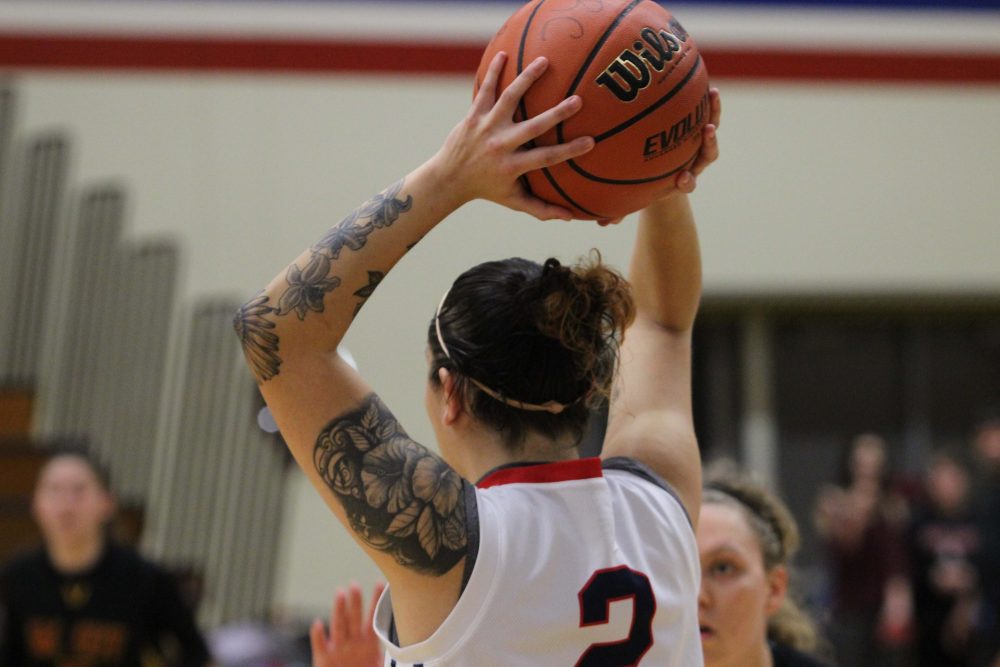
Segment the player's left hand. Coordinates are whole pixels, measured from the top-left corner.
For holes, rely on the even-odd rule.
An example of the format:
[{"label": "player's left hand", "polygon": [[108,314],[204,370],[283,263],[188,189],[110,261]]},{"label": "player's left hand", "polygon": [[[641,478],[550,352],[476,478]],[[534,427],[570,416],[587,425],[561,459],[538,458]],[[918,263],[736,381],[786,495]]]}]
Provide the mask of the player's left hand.
[{"label": "player's left hand", "polygon": [[677,191],[688,194],[695,190],[697,183],[697,177],[710,165],[717,160],[719,153],[717,131],[721,121],[721,98],[718,88],[709,88],[710,114],[709,121],[702,127],[702,145],[699,153],[691,167],[677,175],[675,182]]},{"label": "player's left hand", "polygon": [[[674,179],[673,186],[661,199],[668,199],[678,194],[690,194],[696,189],[698,176],[719,157],[719,150],[717,132],[721,119],[721,98],[718,88],[709,88],[710,114],[709,120],[702,128],[702,143],[701,148],[690,168],[679,173]],[[599,226],[605,226],[619,224],[624,218],[597,220]]]},{"label": "player's left hand", "polygon": [[382,667],[384,658],[381,645],[373,627],[373,619],[376,605],[386,585],[382,583],[375,585],[368,614],[363,614],[361,587],[353,583],[346,592],[338,587],[332,607],[328,635],[321,620],[316,619],[310,629],[310,641],[313,667]]}]

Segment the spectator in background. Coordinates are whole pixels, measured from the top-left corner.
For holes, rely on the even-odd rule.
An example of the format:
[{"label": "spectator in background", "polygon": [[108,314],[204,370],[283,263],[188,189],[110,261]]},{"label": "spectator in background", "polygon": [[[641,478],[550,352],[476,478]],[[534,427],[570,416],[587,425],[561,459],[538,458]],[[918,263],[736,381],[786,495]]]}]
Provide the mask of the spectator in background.
[{"label": "spectator in background", "polygon": [[904,534],[908,511],[906,500],[891,488],[886,442],[875,434],[862,434],[854,439],[848,451],[840,485],[825,487],[819,494],[816,516],[816,528],[825,548],[832,581],[832,608],[831,639],[840,664],[860,667],[877,667],[894,664],[908,638],[912,617],[911,595],[907,577]]},{"label": "spectator in background", "polygon": [[4,621],[0,644],[0,665],[12,667],[48,667],[86,665],[138,667],[157,655],[161,663],[191,667],[209,663],[207,648],[178,592],[175,580],[163,570],[109,539],[107,529],[116,508],[105,471],[81,450],[54,452],[40,472],[31,507],[43,537],[44,546],[11,562],[0,575],[0,608]]},{"label": "spectator in background", "polygon": [[799,546],[798,528],[786,506],[766,489],[738,476],[729,475],[712,479],[705,485],[697,533],[702,576],[699,600],[699,621],[706,667],[822,667],[822,663],[810,655],[817,648],[818,640],[814,623],[789,597],[790,564]]},{"label": "spectator in background", "polygon": [[962,451],[943,449],[933,454],[926,476],[926,499],[915,511],[908,535],[917,640],[917,667],[968,667],[973,664],[979,605],[979,576],[976,566],[984,540],[971,507],[971,476]]},{"label": "spectator in background", "polygon": [[1000,667],[1000,408],[995,407],[983,412],[974,432],[973,442],[978,474],[974,487],[973,502],[983,542],[979,562],[981,578],[982,604],[979,615],[979,634],[982,639],[978,664],[994,667]]}]

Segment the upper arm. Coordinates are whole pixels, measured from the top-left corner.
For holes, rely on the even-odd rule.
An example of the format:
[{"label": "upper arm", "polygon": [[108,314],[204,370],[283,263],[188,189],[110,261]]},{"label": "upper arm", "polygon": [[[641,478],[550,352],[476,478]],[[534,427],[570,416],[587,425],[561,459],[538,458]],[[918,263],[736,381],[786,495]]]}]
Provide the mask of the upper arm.
[{"label": "upper arm", "polygon": [[260,386],[262,392],[293,455],[333,512],[391,582],[414,577],[439,577],[453,571],[466,554],[467,540],[464,481],[440,456],[411,439],[389,409],[356,372],[337,355],[307,350],[283,357],[280,373]]},{"label": "upper arm", "polygon": [[677,331],[666,328],[640,315],[627,331],[620,355],[619,367],[610,404],[608,428],[602,453],[604,457],[627,456],[641,460],[674,487],[692,520],[696,525],[701,495],[701,471],[700,454],[693,424],[691,389],[691,330]]}]

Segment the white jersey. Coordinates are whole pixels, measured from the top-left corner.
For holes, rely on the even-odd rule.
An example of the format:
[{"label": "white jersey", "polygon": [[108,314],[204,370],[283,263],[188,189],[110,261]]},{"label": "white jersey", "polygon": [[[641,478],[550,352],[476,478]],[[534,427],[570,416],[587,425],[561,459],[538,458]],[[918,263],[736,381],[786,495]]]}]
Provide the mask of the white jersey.
[{"label": "white jersey", "polygon": [[634,460],[619,458],[603,462],[596,458],[498,469],[479,482],[474,494],[479,526],[478,554],[470,547],[471,575],[454,609],[429,639],[400,649],[393,641],[391,591],[384,592],[376,610],[375,627],[386,649],[386,667],[624,666],[691,667],[703,665],[698,622],[699,559],[691,522],[675,494],[658,476]]}]

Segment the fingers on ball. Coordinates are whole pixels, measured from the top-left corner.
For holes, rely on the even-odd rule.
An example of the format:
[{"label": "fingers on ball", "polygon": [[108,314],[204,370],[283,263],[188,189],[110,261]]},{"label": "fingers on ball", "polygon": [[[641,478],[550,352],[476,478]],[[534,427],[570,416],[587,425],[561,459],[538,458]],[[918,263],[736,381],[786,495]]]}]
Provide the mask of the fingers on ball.
[{"label": "fingers on ball", "polygon": [[582,109],[582,100],[578,95],[573,95],[554,107],[530,119],[519,124],[515,139],[515,145],[521,145],[539,137],[574,115]]},{"label": "fingers on ball", "polygon": [[500,51],[495,55],[488,68],[475,99],[475,105],[478,110],[484,112],[489,110],[494,104],[496,100],[496,90],[498,85],[500,74],[506,61],[506,52]]},{"label": "fingers on ball", "polygon": [[548,60],[542,56],[535,60],[518,75],[511,84],[507,86],[501,94],[496,106],[497,110],[506,117],[512,115],[519,102],[525,94],[544,72],[548,65]]}]

